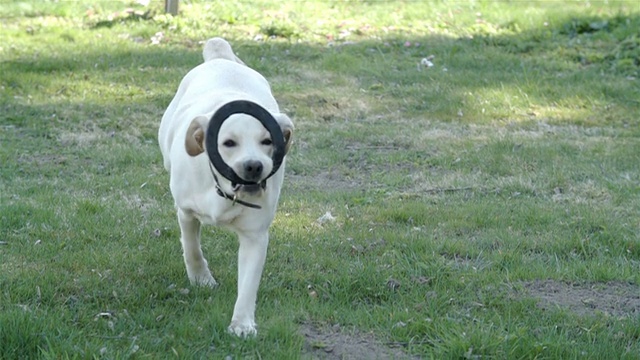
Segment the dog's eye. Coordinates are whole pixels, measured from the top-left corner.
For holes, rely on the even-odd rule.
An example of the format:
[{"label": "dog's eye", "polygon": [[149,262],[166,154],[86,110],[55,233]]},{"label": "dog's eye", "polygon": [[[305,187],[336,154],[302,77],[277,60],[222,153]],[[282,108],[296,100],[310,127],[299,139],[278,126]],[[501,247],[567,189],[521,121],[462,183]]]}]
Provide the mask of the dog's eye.
[{"label": "dog's eye", "polygon": [[264,145],[268,146],[272,145],[272,140],[270,139],[266,139],[262,140],[261,144]]},{"label": "dog's eye", "polygon": [[222,144],[226,147],[232,147],[236,146],[236,142],[232,140],[228,139],[230,140],[227,140]]}]

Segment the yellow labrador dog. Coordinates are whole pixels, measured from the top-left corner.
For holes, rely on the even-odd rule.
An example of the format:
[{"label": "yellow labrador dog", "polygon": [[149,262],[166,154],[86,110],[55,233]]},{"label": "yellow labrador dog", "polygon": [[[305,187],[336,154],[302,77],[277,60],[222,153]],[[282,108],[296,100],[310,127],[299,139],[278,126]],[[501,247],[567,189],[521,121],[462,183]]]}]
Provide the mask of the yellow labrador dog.
[{"label": "yellow labrador dog", "polygon": [[221,226],[237,233],[239,242],[238,267],[238,292],[229,331],[239,336],[253,335],[257,332],[254,315],[258,288],[265,261],[269,237],[268,230],[274,218],[284,175],[285,156],[291,142],[293,123],[279,108],[264,77],[244,64],[233,52],[228,42],[219,38],[207,40],[203,52],[204,62],[193,69],[185,76],[164,115],[159,130],[159,143],[165,167],[170,174],[170,189],[174,199],[181,232],[181,241],[188,278],[192,284],[214,287],[218,284],[210,272],[200,246],[200,230],[202,223]]}]

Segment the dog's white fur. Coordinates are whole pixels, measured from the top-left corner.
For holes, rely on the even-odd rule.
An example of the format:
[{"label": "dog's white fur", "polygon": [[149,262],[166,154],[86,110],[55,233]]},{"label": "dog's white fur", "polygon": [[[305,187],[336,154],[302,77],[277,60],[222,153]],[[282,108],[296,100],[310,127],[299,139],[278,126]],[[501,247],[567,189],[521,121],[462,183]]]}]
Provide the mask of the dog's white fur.
[{"label": "dog's white fur", "polygon": [[[269,239],[268,230],[274,218],[284,174],[285,161],[275,174],[267,180],[265,189],[234,189],[229,181],[216,172],[222,190],[228,194],[235,194],[239,199],[261,206],[259,210],[236,204],[216,193],[216,186],[205,145],[206,131],[210,117],[219,107],[233,100],[250,100],[262,106],[272,114],[282,128],[288,150],[291,140],[293,125],[290,119],[281,113],[268,83],[262,75],[246,66],[233,52],[230,45],[224,39],[214,38],[207,41],[203,51],[204,63],[194,68],[185,76],[164,115],[159,130],[159,143],[166,168],[170,173],[170,189],[175,201],[181,233],[181,239],[188,278],[192,284],[214,287],[218,284],[212,276],[200,245],[200,224],[211,224],[228,228],[238,235],[239,244],[238,265],[238,292],[229,331],[240,336],[254,335],[256,331],[255,308],[258,288],[266,256]],[[248,161],[259,161],[264,166],[258,180],[264,179],[272,170],[272,146],[264,140],[270,139],[270,134],[259,121],[245,114],[235,114],[222,124],[218,140],[218,148],[223,160],[240,176],[252,182],[243,175],[243,165]]]}]

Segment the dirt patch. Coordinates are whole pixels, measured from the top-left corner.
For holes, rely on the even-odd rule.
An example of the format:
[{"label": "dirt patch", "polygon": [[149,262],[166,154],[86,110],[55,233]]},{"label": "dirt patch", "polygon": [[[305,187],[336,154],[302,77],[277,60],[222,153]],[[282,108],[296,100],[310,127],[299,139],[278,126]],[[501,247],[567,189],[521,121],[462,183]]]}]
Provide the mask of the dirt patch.
[{"label": "dirt patch", "polygon": [[382,360],[391,359],[420,359],[404,353],[401,349],[388,347],[375,338],[374,334],[365,334],[344,330],[338,325],[320,328],[310,324],[303,324],[299,332],[305,337],[305,342],[303,359],[319,359],[332,360],[336,359],[345,360],[363,360],[378,359]]},{"label": "dirt patch", "polygon": [[565,309],[582,316],[587,316],[599,314],[603,314],[620,318],[631,318],[640,316],[640,286],[621,282],[599,283],[572,284],[551,280],[536,280],[523,284],[527,293],[538,300],[537,306],[546,310],[560,308]]},{"label": "dirt patch", "polygon": [[37,153],[24,153],[17,156],[17,161],[19,164],[23,164],[31,166],[40,167],[52,165],[58,166],[67,164],[68,160],[67,156],[57,154]]}]

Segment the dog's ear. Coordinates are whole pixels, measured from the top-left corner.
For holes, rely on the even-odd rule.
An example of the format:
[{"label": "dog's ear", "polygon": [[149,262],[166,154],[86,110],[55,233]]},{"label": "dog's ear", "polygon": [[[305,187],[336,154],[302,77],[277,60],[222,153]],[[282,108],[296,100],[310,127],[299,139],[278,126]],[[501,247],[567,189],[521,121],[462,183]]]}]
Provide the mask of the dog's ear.
[{"label": "dog's ear", "polygon": [[285,142],[285,154],[289,152],[292,142],[292,136],[294,127],[292,121],[287,115],[283,114],[276,114],[275,117],[282,130],[284,136]]},{"label": "dog's ear", "polygon": [[194,157],[204,152],[204,144],[205,132],[201,124],[201,120],[207,118],[201,117],[196,117],[190,124],[186,134],[185,141],[185,147],[186,151],[190,156]]}]

